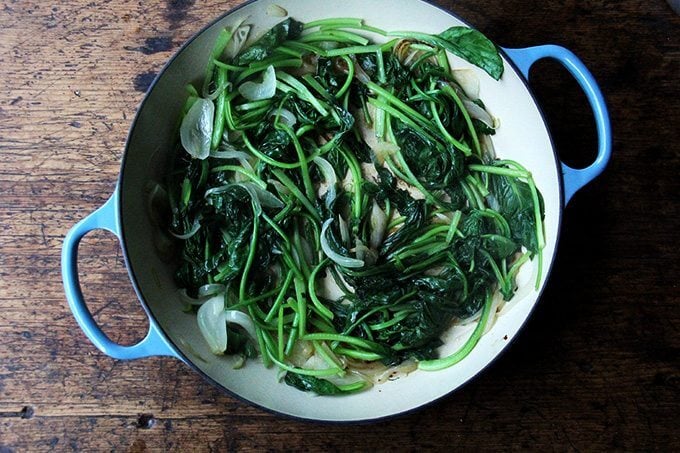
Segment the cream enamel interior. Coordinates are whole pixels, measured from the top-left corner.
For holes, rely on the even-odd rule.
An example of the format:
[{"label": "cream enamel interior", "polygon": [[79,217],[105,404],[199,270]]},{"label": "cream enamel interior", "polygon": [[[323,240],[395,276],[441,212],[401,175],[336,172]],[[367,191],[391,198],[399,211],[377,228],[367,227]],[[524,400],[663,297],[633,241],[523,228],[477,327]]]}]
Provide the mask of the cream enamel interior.
[{"label": "cream enamel interior", "polygon": [[[430,4],[417,0],[401,1],[397,9],[393,0],[336,0],[320,2],[313,0],[260,0],[244,6],[220,20],[191,41],[168,66],[145,100],[130,136],[121,177],[121,221],[130,269],[139,291],[161,328],[188,360],[219,384],[240,397],[268,409],[302,418],[332,421],[354,421],[380,418],[414,409],[454,390],[478,373],[502,351],[524,323],[537,300],[539,292],[533,289],[532,268],[524,269],[519,293],[467,358],[451,368],[436,372],[417,371],[404,378],[373,387],[370,391],[343,397],[321,397],[303,393],[277,381],[277,370],[264,368],[259,361],[251,361],[241,370],[232,370],[232,358],[212,356],[200,335],[194,315],[182,313],[171,267],[156,255],[153,244],[157,231],[148,218],[146,197],[149,181],[162,181],[167,156],[174,146],[180,110],[185,99],[185,84],[201,80],[206,62],[219,29],[245,18],[256,27],[251,35],[257,35],[283,18],[267,16],[267,6],[275,3],[285,8],[292,17],[304,21],[336,17],[362,17],[368,24],[388,30],[408,30],[437,33],[460,23],[456,18]],[[481,97],[492,114],[500,119],[501,126],[493,140],[498,157],[515,159],[525,165],[532,173],[545,201],[545,228],[547,243],[544,253],[543,287],[555,250],[561,207],[561,193],[559,167],[542,117],[522,79],[507,62],[502,82],[496,82],[479,70]],[[454,350],[469,329],[451,330],[443,353]],[[455,67],[471,67],[459,60],[451,58]]]}]

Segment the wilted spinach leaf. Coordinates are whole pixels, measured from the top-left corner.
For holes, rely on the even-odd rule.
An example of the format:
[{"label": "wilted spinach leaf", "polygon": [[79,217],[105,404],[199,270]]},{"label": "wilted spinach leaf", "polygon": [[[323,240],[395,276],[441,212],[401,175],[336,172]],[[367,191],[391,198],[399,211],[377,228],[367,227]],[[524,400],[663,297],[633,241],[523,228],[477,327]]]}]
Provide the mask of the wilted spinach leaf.
[{"label": "wilted spinach leaf", "polygon": [[235,59],[234,63],[240,66],[244,66],[254,62],[261,61],[270,56],[273,52],[275,48],[285,41],[297,38],[301,33],[303,28],[303,24],[291,18],[288,18],[273,27],[253,44],[249,47],[241,52]]},{"label": "wilted spinach leaf", "polygon": [[503,73],[503,62],[496,46],[480,32],[471,28],[458,26],[452,27],[438,35],[448,44],[446,47],[450,52],[483,69],[496,80],[500,79]]}]

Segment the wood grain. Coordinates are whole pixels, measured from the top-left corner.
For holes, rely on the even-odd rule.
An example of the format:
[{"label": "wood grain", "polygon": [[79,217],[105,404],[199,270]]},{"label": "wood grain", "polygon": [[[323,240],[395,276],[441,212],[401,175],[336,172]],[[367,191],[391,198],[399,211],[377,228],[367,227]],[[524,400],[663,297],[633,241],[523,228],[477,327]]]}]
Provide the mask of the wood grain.
[{"label": "wood grain", "polygon": [[[129,362],[115,361],[99,353],[78,329],[64,301],[60,272],[60,248],[64,234],[74,223],[101,205],[114,189],[127,130],[149,82],[176,49],[212,18],[240,2],[208,0],[127,1],[123,0],[69,0],[53,5],[36,0],[8,0],[0,3],[0,368],[0,451],[89,450],[134,451],[183,450],[421,450],[479,449],[488,450],[678,450],[680,355],[677,240],[679,228],[680,158],[680,20],[663,1],[624,0],[495,1],[481,0],[440,1],[502,45],[516,47],[552,42],[568,46],[584,60],[599,81],[610,105],[614,134],[614,158],[605,175],[579,193],[566,210],[557,261],[543,299],[514,346],[478,378],[454,394],[416,413],[372,425],[324,425],[285,419],[251,407],[216,390],[175,359],[158,358]],[[105,233],[93,233],[84,240],[79,258],[85,295],[99,322],[115,341],[131,344],[145,333],[146,320],[129,285],[116,239]],[[591,113],[575,83],[554,63],[539,63],[532,72],[532,85],[550,123],[557,148],[568,163],[584,165],[591,161],[596,145]]]}]

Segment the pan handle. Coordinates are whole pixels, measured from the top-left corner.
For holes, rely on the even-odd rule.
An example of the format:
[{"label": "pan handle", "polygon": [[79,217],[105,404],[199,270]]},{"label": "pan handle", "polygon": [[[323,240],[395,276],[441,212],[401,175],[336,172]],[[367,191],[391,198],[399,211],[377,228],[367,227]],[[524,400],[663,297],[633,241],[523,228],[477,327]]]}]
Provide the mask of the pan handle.
[{"label": "pan handle", "polygon": [[118,212],[118,189],[105,204],[74,226],[66,235],[62,249],[62,276],[67,300],[70,308],[77,322],[89,340],[101,351],[112,358],[124,360],[155,356],[170,356],[181,358],[177,352],[160,330],[154,319],[149,316],[149,330],[145,338],[135,345],[127,346],[120,345],[110,340],[97,324],[85,303],[79,282],[77,261],[78,249],[81,239],[89,232],[96,229],[104,229],[116,235],[121,240]]},{"label": "pan handle", "polygon": [[598,153],[594,162],[586,168],[580,169],[575,169],[561,162],[564,185],[565,206],[576,192],[602,173],[611,158],[612,136],[609,116],[606,104],[601,91],[593,76],[580,59],[568,49],[555,45],[544,45],[535,47],[511,49],[503,48],[504,52],[514,63],[528,81],[530,67],[539,59],[550,58],[555,59],[560,63],[571,73],[585,93],[594,114],[598,137]]}]

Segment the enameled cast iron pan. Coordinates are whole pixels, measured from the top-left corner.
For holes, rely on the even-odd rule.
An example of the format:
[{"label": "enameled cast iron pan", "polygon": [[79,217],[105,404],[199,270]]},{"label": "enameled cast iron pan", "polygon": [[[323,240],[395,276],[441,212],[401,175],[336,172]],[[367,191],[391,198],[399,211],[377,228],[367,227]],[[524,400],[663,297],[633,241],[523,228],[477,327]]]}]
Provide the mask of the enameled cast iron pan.
[{"label": "enameled cast iron pan", "polygon": [[[301,392],[278,381],[276,369],[267,369],[258,361],[250,361],[243,369],[233,370],[231,358],[214,356],[209,351],[197,328],[195,316],[182,312],[173,278],[174,268],[155,253],[154,238],[157,229],[147,212],[149,182],[164,180],[162,170],[176,143],[178,118],[185,99],[181,96],[187,83],[200,81],[216,36],[222,28],[245,18],[255,26],[250,36],[256,36],[282,19],[266,14],[272,0],[254,0],[226,13],[186,43],[159,74],[149,90],[130,129],[116,191],[102,207],[74,226],[65,239],[62,257],[63,280],[69,305],[80,327],[99,350],[116,359],[134,359],[152,356],[172,356],[184,362],[219,388],[265,409],[300,418],[329,421],[358,421],[373,420],[413,410],[452,392],[477,374],[499,355],[524,324],[543,290],[555,255],[563,209],[575,192],[601,173],[609,160],[611,148],[610,124],[604,100],[591,74],[574,54],[564,48],[552,45],[518,49],[501,49],[506,71],[498,83],[479,70],[481,96],[489,110],[502,122],[493,140],[498,157],[518,160],[531,172],[545,200],[545,228],[544,271],[539,290],[534,289],[530,270],[517,280],[520,288],[511,305],[463,361],[445,370],[434,372],[416,371],[401,379],[375,386],[371,390],[343,397],[321,397]],[[78,280],[77,252],[80,239],[92,229],[105,229],[115,234],[120,240],[131,280],[150,322],[149,334],[135,346],[121,346],[110,341],[96,324],[83,299]],[[598,154],[594,163],[583,169],[572,169],[559,161],[540,109],[527,85],[528,72],[533,63],[542,58],[552,58],[560,62],[576,79],[586,94],[594,113],[598,135]],[[276,0],[292,17],[304,22],[323,18],[355,16],[364,19],[366,23],[387,30],[408,30],[438,33],[452,26],[466,24],[450,13],[421,0],[401,0],[397,9],[393,0],[325,0]],[[457,339],[450,334],[445,348],[453,349]]]}]

